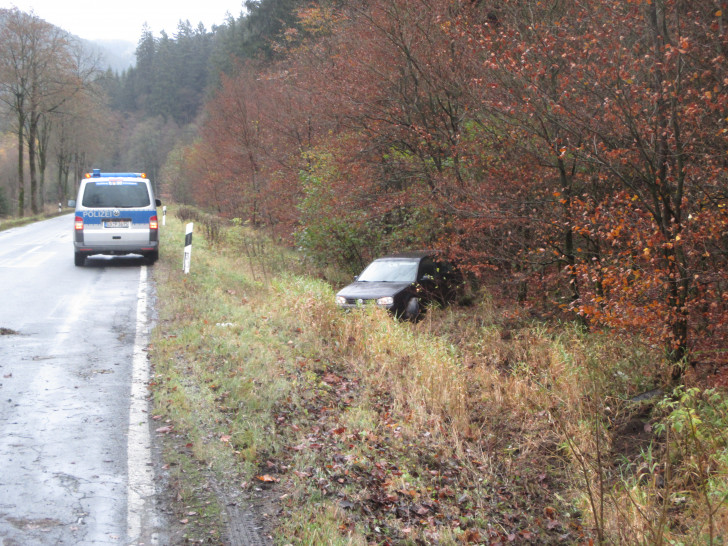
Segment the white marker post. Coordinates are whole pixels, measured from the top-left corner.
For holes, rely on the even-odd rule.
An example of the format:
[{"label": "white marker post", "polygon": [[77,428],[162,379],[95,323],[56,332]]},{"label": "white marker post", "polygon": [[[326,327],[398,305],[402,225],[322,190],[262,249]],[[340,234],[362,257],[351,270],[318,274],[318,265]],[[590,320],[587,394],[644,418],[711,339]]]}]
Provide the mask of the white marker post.
[{"label": "white marker post", "polygon": [[165,226],[166,224],[166,214],[167,208],[166,206],[167,205],[163,206],[163,213],[162,226]]},{"label": "white marker post", "polygon": [[186,225],[185,238],[184,256],[183,263],[183,270],[185,274],[189,274],[191,259],[192,243],[193,223],[189,223]]}]

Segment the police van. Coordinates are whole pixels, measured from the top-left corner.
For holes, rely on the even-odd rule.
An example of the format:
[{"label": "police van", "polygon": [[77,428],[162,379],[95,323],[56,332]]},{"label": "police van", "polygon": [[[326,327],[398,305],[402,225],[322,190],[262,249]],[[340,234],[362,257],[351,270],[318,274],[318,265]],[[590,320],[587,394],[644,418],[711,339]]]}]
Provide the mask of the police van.
[{"label": "police van", "polygon": [[87,173],[80,184],[77,200],[69,200],[69,207],[75,207],[74,238],[74,261],[76,266],[83,266],[87,256],[97,254],[114,255],[139,254],[146,258],[148,263],[153,264],[158,258],[158,219],[156,207],[161,206],[161,201],[155,198],[151,182],[144,173],[103,173],[98,169],[94,169],[92,173]]}]

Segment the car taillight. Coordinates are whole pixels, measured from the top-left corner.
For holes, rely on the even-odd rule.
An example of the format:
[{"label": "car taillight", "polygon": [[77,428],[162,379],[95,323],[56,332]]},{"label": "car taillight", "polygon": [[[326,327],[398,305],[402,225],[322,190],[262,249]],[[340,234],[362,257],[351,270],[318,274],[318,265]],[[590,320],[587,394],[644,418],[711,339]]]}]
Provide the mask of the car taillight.
[{"label": "car taillight", "polygon": [[83,230],[84,226],[83,218],[79,216],[75,216],[75,230],[79,231]]},{"label": "car taillight", "polygon": [[158,218],[155,214],[154,216],[150,217],[149,224],[150,231],[151,230],[157,230],[158,228]]}]

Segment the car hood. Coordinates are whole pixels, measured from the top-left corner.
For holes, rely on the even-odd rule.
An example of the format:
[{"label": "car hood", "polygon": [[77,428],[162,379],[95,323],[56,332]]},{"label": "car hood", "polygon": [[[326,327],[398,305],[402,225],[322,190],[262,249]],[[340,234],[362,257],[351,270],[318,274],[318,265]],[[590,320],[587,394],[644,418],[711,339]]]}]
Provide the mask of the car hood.
[{"label": "car hood", "polygon": [[340,290],[336,295],[351,299],[373,299],[395,295],[410,286],[413,283],[405,282],[355,282]]}]

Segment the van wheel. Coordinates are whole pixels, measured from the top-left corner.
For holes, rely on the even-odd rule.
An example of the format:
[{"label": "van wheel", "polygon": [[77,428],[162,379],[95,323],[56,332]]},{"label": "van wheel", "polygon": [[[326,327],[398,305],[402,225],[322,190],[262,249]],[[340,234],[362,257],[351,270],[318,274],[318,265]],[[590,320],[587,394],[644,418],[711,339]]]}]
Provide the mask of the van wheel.
[{"label": "van wheel", "polygon": [[75,252],[74,255],[74,262],[75,266],[84,266],[86,257],[84,253],[79,252]]},{"label": "van wheel", "polygon": [[159,255],[158,251],[152,251],[154,252],[147,253],[145,256],[148,265],[153,265],[158,259]]}]

